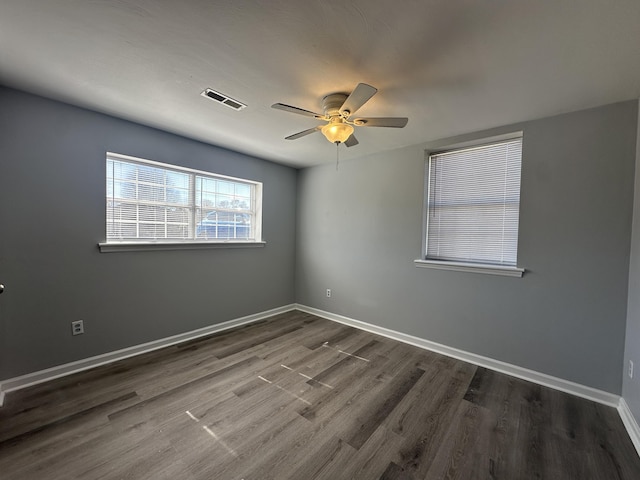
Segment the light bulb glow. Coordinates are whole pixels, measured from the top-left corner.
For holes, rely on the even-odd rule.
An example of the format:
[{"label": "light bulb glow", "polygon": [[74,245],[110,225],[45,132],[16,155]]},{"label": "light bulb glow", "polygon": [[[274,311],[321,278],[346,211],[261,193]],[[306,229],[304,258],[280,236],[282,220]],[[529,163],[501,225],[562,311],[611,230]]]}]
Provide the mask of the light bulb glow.
[{"label": "light bulb glow", "polygon": [[332,121],[326,125],[322,127],[321,131],[328,140],[333,143],[343,143],[353,134],[354,128],[350,125],[346,123],[343,123],[340,119],[332,120]]}]

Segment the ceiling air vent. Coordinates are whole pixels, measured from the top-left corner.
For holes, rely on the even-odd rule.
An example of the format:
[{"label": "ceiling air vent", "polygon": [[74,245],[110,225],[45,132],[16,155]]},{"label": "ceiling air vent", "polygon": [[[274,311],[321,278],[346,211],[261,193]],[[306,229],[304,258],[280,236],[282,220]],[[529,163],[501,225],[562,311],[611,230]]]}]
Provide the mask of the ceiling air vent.
[{"label": "ceiling air vent", "polygon": [[241,110],[247,106],[239,101],[231,98],[214,90],[208,88],[202,92],[201,95],[211,99],[237,111]]}]

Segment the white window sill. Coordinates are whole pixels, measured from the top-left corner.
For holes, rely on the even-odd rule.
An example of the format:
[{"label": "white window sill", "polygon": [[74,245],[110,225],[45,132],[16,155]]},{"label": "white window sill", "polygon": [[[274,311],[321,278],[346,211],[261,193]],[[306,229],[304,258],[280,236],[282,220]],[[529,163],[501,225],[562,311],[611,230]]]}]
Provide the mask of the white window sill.
[{"label": "white window sill", "polygon": [[195,250],[206,249],[229,248],[263,248],[267,243],[263,241],[258,242],[248,241],[229,241],[227,242],[117,242],[99,243],[98,246],[101,253],[140,251],[169,250]]},{"label": "white window sill", "polygon": [[483,264],[443,261],[415,259],[414,263],[416,267],[467,272],[516,277],[522,277],[526,269],[517,267]]}]

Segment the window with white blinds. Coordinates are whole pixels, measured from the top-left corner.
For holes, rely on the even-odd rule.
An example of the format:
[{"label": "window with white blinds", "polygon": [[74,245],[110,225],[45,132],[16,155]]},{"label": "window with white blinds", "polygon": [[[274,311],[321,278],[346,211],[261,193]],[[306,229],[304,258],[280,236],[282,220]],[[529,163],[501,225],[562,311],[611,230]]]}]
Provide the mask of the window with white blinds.
[{"label": "window with white blinds", "polygon": [[261,201],[262,183],[234,178],[116,154],[108,153],[106,163],[106,243],[131,242],[153,242],[190,243],[239,241],[252,242],[261,242]]},{"label": "window with white blinds", "polygon": [[426,232],[426,260],[434,260],[508,266],[516,266],[517,258],[522,142],[522,137],[499,142],[429,155]]}]

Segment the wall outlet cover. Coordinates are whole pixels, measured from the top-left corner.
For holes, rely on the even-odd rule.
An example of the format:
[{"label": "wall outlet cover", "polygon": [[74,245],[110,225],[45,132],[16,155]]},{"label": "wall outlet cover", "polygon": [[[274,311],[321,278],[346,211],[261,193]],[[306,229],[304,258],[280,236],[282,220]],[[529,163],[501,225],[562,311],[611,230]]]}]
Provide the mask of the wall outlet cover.
[{"label": "wall outlet cover", "polygon": [[82,319],[78,321],[75,321],[71,323],[72,327],[72,335],[77,335],[85,333],[84,332],[84,328]]}]

